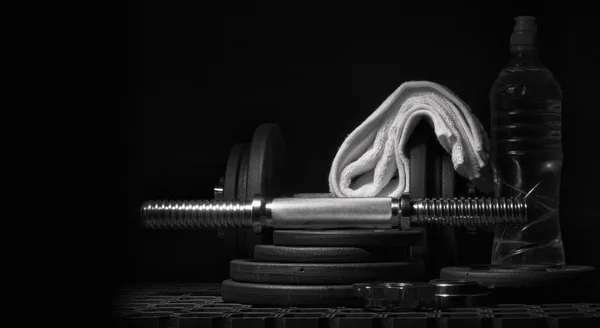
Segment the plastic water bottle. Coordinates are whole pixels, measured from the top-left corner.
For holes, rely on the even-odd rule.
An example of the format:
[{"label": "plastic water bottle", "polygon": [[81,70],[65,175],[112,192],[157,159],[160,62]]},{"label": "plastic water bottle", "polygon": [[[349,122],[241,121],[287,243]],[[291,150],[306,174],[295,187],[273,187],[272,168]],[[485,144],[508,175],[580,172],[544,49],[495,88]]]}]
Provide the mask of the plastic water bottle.
[{"label": "plastic water bottle", "polygon": [[492,252],[492,264],[527,265],[564,265],[565,260],[559,220],[559,192],[562,162],[561,115],[562,90],[550,71],[538,58],[539,49],[536,40],[537,28],[534,17],[528,16],[515,17],[516,22],[510,41],[511,60],[500,73],[490,92],[491,112],[491,157],[494,176],[495,192],[496,197],[520,197],[528,200],[528,208],[529,224],[521,227],[510,227],[496,228]]}]

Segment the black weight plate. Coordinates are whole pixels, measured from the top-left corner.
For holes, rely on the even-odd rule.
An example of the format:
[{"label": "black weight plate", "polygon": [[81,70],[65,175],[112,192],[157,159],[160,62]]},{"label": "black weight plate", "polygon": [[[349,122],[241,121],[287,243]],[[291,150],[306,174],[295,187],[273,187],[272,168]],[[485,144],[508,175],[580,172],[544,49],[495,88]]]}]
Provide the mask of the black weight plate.
[{"label": "black weight plate", "polygon": [[[410,171],[409,182],[410,180],[409,191],[412,199],[418,199],[424,198],[429,196],[427,188],[427,169],[429,161],[428,155],[428,149],[431,143],[431,138],[433,134],[431,127],[426,120],[421,120],[417,125],[406,145],[406,149],[410,149]],[[421,259],[425,261],[427,267],[429,268],[429,258],[430,254],[426,240],[427,230],[422,226],[411,228],[416,231],[420,231],[423,235],[423,242],[411,247],[410,257]]]},{"label": "black weight plate", "polygon": [[354,247],[377,248],[394,248],[421,245],[423,242],[423,233],[419,231],[378,230],[354,229],[356,230],[277,230],[273,232],[273,244],[280,246],[319,246]]},{"label": "black weight plate", "polygon": [[[236,198],[239,201],[247,201],[247,183],[249,159],[249,146],[242,151],[237,177]],[[237,258],[243,258],[252,257],[252,250],[247,246],[248,242],[248,233],[252,234],[251,229],[245,228],[236,228],[237,248]]]},{"label": "black weight plate", "polygon": [[[246,200],[244,199],[240,199],[238,195],[239,191],[238,185],[240,177],[240,168],[244,152],[249,147],[245,144],[241,143],[237,143],[232,148],[228,156],[223,189],[223,201],[229,201]],[[223,233],[223,238],[228,258],[230,259],[244,257],[239,255],[238,239],[239,231],[235,228],[221,229]],[[244,187],[244,194],[245,192],[245,185]]]},{"label": "black weight plate", "polygon": [[352,285],[321,285],[309,286],[242,283],[229,280],[225,280],[222,285],[222,297],[224,302],[247,304],[261,306],[294,307],[336,307],[340,306],[353,307],[359,307],[365,302],[353,295]]},{"label": "black weight plate", "polygon": [[542,265],[474,265],[465,267],[447,267],[442,269],[440,275],[440,279],[454,279],[475,280],[486,286],[499,288],[506,287],[530,287],[548,285],[567,282],[578,278],[583,274],[594,270],[592,266],[569,265],[558,267],[554,267]]},{"label": "black weight plate", "polygon": [[[245,200],[251,200],[258,194],[268,197],[275,197],[280,196],[284,177],[285,179],[286,149],[285,144],[279,126],[275,124],[261,124],[254,132],[247,157],[242,161],[242,165],[247,164],[247,169],[242,177],[245,179]],[[251,229],[246,229],[238,232],[238,244],[241,245],[240,254],[246,254],[247,257],[252,257],[254,248],[258,244],[271,244],[271,233],[265,232],[261,235],[255,235]]]},{"label": "black weight plate", "polygon": [[254,250],[254,259],[257,261],[290,263],[354,263],[385,262],[402,261],[406,259],[408,251],[407,247],[403,248],[381,249],[369,249],[353,247],[297,247],[266,245],[257,245]]},{"label": "black weight plate", "polygon": [[423,261],[408,259],[404,262],[355,263],[279,263],[254,261],[250,259],[239,259],[230,261],[230,279],[239,282],[246,282],[272,284],[315,285],[345,285],[362,282],[383,281],[414,281],[423,280],[424,270]]},{"label": "black weight plate", "polygon": [[[438,276],[441,268],[457,264],[457,249],[456,228],[444,226],[427,226],[426,241],[428,251],[427,266],[427,278],[432,279]],[[451,198],[455,197],[455,173],[451,157],[446,152],[439,144],[431,145],[428,146],[432,153],[430,156],[429,169],[427,174],[430,192],[428,194],[429,197],[443,198]]]}]

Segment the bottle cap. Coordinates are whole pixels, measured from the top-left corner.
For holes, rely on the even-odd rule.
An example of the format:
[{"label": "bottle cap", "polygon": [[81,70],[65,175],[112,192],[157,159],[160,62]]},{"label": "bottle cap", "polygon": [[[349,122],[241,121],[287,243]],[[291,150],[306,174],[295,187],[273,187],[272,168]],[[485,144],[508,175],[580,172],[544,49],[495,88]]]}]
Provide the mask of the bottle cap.
[{"label": "bottle cap", "polygon": [[514,29],[510,39],[510,51],[518,51],[537,50],[536,41],[537,25],[535,22],[535,16],[519,16],[514,18],[515,22]]}]

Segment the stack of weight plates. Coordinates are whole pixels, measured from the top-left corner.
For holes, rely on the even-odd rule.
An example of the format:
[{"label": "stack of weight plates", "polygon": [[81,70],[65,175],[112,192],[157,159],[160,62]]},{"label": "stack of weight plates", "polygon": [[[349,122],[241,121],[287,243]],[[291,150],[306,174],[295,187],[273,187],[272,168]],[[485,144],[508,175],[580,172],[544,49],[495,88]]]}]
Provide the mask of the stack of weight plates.
[{"label": "stack of weight plates", "polygon": [[357,230],[327,230],[323,231],[305,230],[278,230],[273,232],[273,245],[256,245],[253,259],[241,259],[230,261],[230,279],[223,282],[222,293],[223,301],[263,306],[329,306],[361,306],[361,300],[354,295],[352,285],[356,283],[383,281],[424,281],[425,270],[423,261],[408,258],[409,247],[423,244],[423,233],[418,231],[378,230]]}]

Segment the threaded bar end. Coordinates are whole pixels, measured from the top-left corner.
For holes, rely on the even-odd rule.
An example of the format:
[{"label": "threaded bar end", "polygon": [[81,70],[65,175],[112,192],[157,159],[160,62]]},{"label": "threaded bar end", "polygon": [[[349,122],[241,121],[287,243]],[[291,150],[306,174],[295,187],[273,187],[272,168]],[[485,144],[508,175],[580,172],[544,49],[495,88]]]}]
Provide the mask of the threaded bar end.
[{"label": "threaded bar end", "polygon": [[497,225],[514,225],[527,223],[527,205],[524,200],[515,198],[453,198],[433,199],[428,198],[415,201],[411,204],[411,222],[420,225],[428,224],[448,226],[474,226]]},{"label": "threaded bar end", "polygon": [[230,202],[197,200],[159,201],[148,201],[143,204],[141,208],[141,220],[144,227],[152,229],[207,229],[230,228],[240,228],[245,227],[244,223],[244,219],[251,217],[251,206],[241,202]]}]

